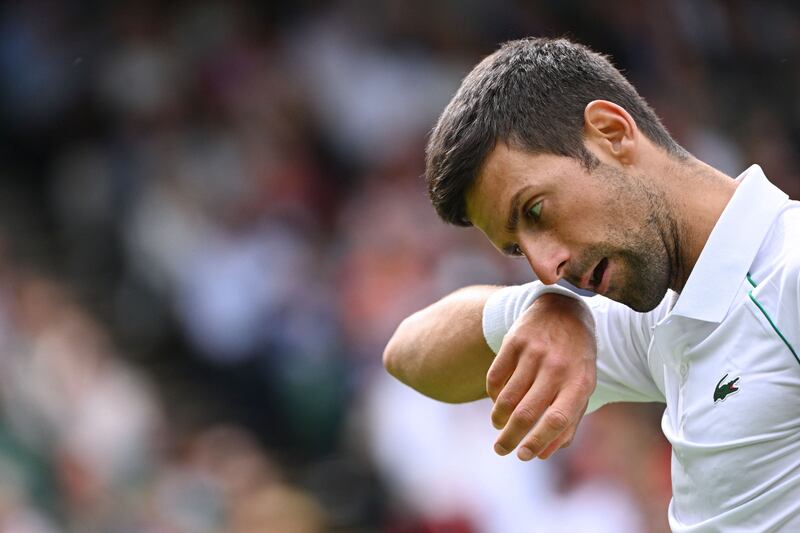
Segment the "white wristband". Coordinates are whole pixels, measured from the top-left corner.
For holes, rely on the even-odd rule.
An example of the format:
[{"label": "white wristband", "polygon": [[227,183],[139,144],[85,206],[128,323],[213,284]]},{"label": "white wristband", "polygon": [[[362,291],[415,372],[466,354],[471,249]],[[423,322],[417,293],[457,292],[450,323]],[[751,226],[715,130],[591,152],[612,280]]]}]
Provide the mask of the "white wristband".
[{"label": "white wristband", "polygon": [[539,281],[535,281],[524,285],[506,287],[494,293],[487,301],[483,310],[482,324],[485,341],[496,355],[499,351],[504,338],[514,323],[533,303],[541,295],[549,293],[556,293],[582,301],[581,296],[559,285],[546,285]]}]

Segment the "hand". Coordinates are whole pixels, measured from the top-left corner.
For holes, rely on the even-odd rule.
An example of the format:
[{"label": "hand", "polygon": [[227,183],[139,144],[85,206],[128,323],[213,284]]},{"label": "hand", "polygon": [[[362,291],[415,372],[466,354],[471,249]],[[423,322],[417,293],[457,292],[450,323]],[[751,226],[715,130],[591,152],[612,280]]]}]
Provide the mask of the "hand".
[{"label": "hand", "polygon": [[487,374],[486,384],[487,392],[493,401],[492,422],[495,427],[502,430],[495,443],[494,450],[501,455],[506,455],[520,445],[517,455],[522,460],[529,460],[536,456],[544,460],[558,449],[570,444],[596,384],[596,345],[593,319],[590,312],[578,300],[549,292],[538,298],[509,331]]}]

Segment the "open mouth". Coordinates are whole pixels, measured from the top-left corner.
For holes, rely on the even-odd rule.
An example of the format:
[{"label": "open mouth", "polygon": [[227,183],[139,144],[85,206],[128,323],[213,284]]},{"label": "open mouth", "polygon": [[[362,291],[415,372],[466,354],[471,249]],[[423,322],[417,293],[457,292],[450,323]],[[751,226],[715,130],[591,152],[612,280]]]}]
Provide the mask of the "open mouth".
[{"label": "open mouth", "polygon": [[602,282],[605,271],[608,265],[608,258],[603,258],[594,269],[590,282],[594,289],[598,289]]}]

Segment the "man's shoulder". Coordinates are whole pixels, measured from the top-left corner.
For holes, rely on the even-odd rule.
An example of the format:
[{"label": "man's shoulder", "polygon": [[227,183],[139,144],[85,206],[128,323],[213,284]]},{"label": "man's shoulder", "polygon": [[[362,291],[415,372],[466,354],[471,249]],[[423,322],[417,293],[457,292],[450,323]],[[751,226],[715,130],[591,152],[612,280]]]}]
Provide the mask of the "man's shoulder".
[{"label": "man's shoulder", "polygon": [[781,217],[781,223],[783,231],[783,238],[781,244],[782,265],[789,277],[797,283],[800,278],[800,202],[796,201],[791,201],[789,207],[782,212]]},{"label": "man's shoulder", "polygon": [[791,201],[781,212],[759,255],[762,261],[765,274],[776,274],[785,282],[797,281],[800,276],[800,202]]},{"label": "man's shoulder", "polygon": [[[800,202],[788,201],[776,218],[759,251],[750,267],[748,283],[753,284],[752,291],[762,304],[771,308],[773,313],[778,312],[792,323],[800,324],[800,308]],[[747,289],[752,288],[745,282]]]},{"label": "man's shoulder", "polygon": [[800,202],[792,201],[781,212],[771,234],[757,259],[761,279],[766,282],[761,291],[773,294],[776,300],[780,302],[780,308],[800,309]]}]

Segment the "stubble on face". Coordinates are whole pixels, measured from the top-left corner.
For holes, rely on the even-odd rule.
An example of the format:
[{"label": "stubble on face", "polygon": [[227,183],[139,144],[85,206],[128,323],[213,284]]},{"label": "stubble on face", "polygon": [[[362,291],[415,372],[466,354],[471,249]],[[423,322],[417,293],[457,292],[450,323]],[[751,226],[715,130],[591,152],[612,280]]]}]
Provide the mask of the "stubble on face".
[{"label": "stubble on face", "polygon": [[607,296],[639,312],[646,312],[655,308],[662,300],[670,284],[678,251],[677,228],[674,217],[651,181],[645,177],[632,175],[613,167],[600,163],[595,170],[600,186],[606,187],[612,212],[618,220],[609,222],[606,228],[606,241],[585,251],[581,258],[587,258],[590,265],[606,256],[616,266],[616,273],[609,288]]}]

